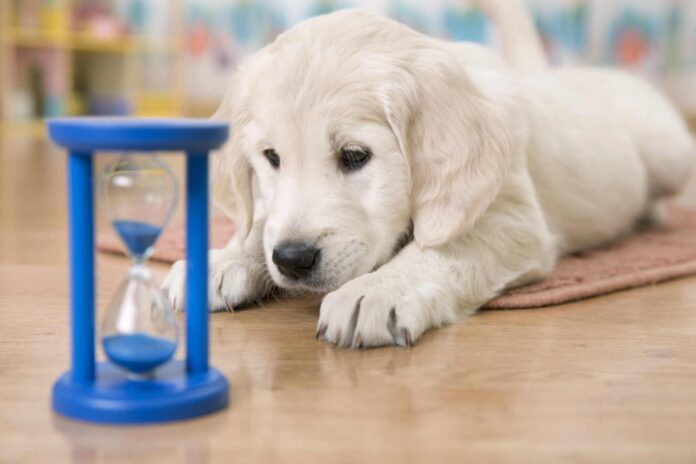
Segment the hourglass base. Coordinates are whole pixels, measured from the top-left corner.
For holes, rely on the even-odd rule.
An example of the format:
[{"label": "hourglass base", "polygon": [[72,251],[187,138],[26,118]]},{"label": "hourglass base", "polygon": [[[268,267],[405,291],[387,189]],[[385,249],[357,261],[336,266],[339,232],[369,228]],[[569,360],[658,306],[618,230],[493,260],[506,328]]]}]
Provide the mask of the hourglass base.
[{"label": "hourglass base", "polygon": [[185,419],[208,414],[225,408],[228,404],[228,383],[219,371],[211,368],[204,374],[186,374],[184,361],[175,360],[155,371],[154,375],[146,380],[134,380],[129,378],[119,369],[107,362],[97,364],[96,380],[90,385],[75,384],[72,380],[70,371],[66,372],[58,379],[53,388],[53,407],[55,411],[71,418],[93,422],[118,424],[160,422]]}]

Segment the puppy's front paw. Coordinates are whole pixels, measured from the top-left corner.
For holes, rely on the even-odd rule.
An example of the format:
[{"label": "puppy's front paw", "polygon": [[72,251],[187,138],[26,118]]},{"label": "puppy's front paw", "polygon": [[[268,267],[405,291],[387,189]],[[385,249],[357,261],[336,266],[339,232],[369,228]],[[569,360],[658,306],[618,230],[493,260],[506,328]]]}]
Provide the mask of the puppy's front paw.
[{"label": "puppy's front paw", "polygon": [[[231,311],[242,304],[251,302],[263,296],[270,281],[266,274],[262,263],[246,262],[240,259],[236,259],[224,250],[211,250],[209,257],[209,307],[211,311]],[[165,293],[169,298],[175,310],[180,311],[184,310],[184,301],[186,274],[186,263],[183,259],[173,265],[162,286]]]},{"label": "puppy's front paw", "polygon": [[411,292],[401,284],[399,277],[383,275],[378,272],[361,276],[326,296],[321,304],[320,317],[317,329],[317,338],[333,343],[341,347],[363,348],[390,345],[409,346],[418,339],[427,327],[425,323],[425,310],[419,297],[415,292]]},{"label": "puppy's front paw", "polygon": [[163,282],[161,288],[170,301],[175,311],[179,311],[183,310],[185,285],[185,275],[186,273],[184,260],[179,260],[173,264]]}]

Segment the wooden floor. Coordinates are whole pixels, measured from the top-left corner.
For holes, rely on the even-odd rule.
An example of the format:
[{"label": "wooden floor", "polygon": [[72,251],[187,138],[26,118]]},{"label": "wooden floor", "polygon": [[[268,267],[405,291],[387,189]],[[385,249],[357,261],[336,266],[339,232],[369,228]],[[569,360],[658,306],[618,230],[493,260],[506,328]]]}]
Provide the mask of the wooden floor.
[{"label": "wooden floor", "polygon": [[[314,340],[318,302],[283,302],[230,314],[216,314],[211,317],[212,362],[228,376],[232,390],[231,405],[225,412],[203,419],[161,426],[129,427],[90,426],[54,416],[48,403],[51,384],[67,365],[67,300],[64,157],[41,142],[6,140],[0,153],[0,463],[183,463],[262,462],[300,463],[415,462],[531,462],[554,463],[606,462],[655,463],[696,462],[696,277],[571,304],[543,309],[482,312],[462,324],[426,335],[413,349],[390,348],[364,351],[339,350]],[[124,273],[125,259],[99,255],[99,308],[103,308]]]}]

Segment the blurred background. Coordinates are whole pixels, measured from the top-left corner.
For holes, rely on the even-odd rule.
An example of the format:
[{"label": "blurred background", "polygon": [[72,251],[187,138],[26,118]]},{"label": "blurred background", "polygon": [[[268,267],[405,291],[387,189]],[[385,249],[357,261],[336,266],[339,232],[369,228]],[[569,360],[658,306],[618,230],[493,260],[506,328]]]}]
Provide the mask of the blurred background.
[{"label": "blurred background", "polygon": [[[388,15],[429,35],[456,40],[471,40],[495,45],[496,39],[484,16],[462,0],[221,0],[0,0],[0,127],[5,135],[43,135],[42,118],[61,115],[210,116],[220,100],[231,72],[244,57],[273,40],[281,32],[305,18],[346,7],[360,7]],[[527,0],[554,63],[575,64],[588,63],[621,67],[650,79],[664,90],[689,117],[696,116],[696,0]]]}]

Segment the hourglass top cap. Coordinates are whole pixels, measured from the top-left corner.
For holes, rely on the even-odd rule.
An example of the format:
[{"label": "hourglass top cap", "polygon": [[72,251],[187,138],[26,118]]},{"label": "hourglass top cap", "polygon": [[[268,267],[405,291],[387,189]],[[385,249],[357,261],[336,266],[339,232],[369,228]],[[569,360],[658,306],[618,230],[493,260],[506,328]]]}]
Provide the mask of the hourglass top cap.
[{"label": "hourglass top cap", "polygon": [[168,118],[89,117],[75,117],[73,118],[54,118],[47,121],[49,137],[57,144],[73,152],[83,152],[87,154],[96,150],[163,151],[179,151],[204,154],[210,150],[217,149],[227,140],[229,128],[227,123],[202,119]]}]

